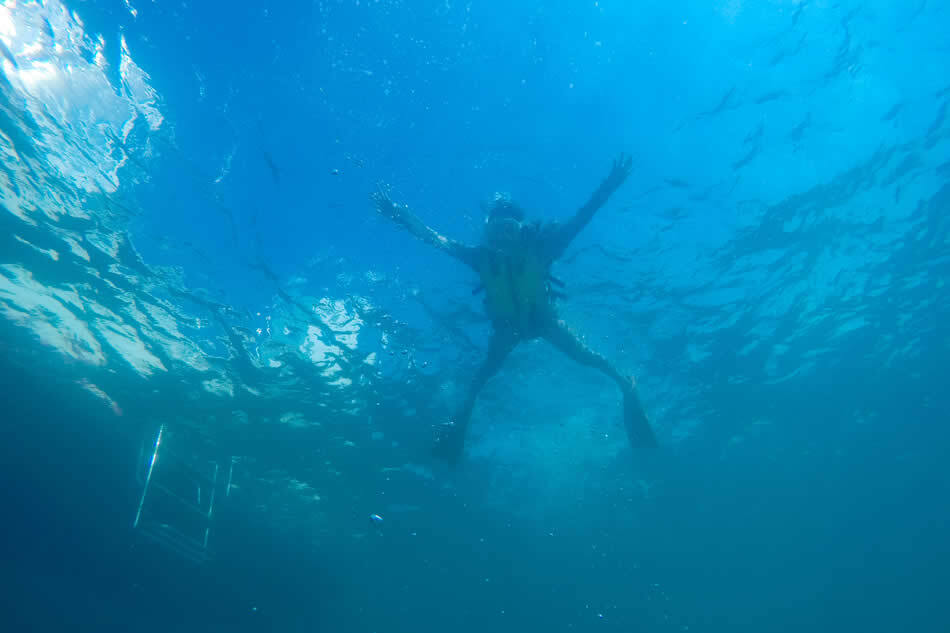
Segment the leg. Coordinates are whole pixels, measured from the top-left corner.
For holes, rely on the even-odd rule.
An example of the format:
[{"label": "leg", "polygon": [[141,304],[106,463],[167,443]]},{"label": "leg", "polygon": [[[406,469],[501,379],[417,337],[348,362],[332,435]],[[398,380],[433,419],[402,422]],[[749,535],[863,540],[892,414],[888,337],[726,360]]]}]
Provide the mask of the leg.
[{"label": "leg", "polygon": [[452,464],[456,463],[461,455],[468,424],[477,396],[489,378],[498,372],[507,356],[518,343],[518,337],[510,332],[496,330],[493,334],[489,346],[488,354],[469,387],[465,400],[453,419],[439,428],[433,453],[448,460]]},{"label": "leg", "polygon": [[542,331],[542,336],[576,362],[586,366],[596,368],[609,377],[620,387],[624,398],[624,421],[630,443],[634,448],[656,446],[656,439],[641,405],[633,379],[622,375],[609,361],[584,345],[566,326],[564,322],[553,319]]}]

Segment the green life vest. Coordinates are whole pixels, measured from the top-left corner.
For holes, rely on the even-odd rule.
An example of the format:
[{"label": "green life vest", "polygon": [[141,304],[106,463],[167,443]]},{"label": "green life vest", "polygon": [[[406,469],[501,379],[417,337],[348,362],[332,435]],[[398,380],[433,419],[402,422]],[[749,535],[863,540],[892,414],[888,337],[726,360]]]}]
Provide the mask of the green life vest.
[{"label": "green life vest", "polygon": [[551,309],[552,303],[549,281],[550,262],[529,247],[524,252],[513,254],[489,250],[483,258],[479,270],[485,297],[484,302],[489,317],[496,323],[500,323],[524,333],[529,333],[539,325],[541,319]]}]

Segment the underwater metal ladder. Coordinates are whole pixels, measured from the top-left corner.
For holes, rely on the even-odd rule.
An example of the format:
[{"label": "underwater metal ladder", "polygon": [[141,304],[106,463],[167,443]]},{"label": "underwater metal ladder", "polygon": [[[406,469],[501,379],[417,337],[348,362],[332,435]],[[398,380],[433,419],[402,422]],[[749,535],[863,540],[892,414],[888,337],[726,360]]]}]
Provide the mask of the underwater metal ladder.
[{"label": "underwater metal ladder", "polygon": [[[208,546],[215,510],[215,499],[219,486],[219,463],[211,460],[202,466],[189,463],[162,445],[166,432],[166,424],[161,424],[147,462],[146,457],[146,445],[143,440],[137,471],[137,480],[142,489],[132,528],[138,536],[194,563],[201,564],[211,558]],[[224,494],[230,496],[235,458],[231,456]]]}]

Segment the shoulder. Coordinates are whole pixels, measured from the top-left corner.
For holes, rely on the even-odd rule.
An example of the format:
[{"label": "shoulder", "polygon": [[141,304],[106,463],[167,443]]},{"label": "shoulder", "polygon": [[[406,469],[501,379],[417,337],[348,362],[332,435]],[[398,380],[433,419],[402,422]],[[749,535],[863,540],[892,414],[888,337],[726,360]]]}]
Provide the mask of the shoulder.
[{"label": "shoulder", "polygon": [[473,246],[463,245],[459,245],[459,252],[460,258],[469,266],[477,271],[488,261],[491,255],[491,250],[481,245]]},{"label": "shoulder", "polygon": [[556,257],[556,253],[561,249],[565,231],[563,223],[556,221],[547,221],[534,224],[534,238],[540,251],[553,258]]},{"label": "shoulder", "polygon": [[553,221],[539,221],[529,222],[522,225],[521,230],[522,239],[526,242],[543,242],[558,234],[560,230],[560,223]]}]

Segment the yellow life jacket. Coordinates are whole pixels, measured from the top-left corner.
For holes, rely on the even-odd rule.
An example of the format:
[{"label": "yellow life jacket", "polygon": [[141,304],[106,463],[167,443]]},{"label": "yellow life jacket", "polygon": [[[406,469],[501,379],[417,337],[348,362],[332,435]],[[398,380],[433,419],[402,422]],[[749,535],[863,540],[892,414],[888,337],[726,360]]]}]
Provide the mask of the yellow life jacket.
[{"label": "yellow life jacket", "polygon": [[549,278],[550,263],[529,247],[523,252],[512,254],[491,250],[482,259],[479,271],[485,295],[484,299],[486,311],[493,322],[503,324],[525,334],[529,333],[539,325],[541,319],[552,306]]}]

